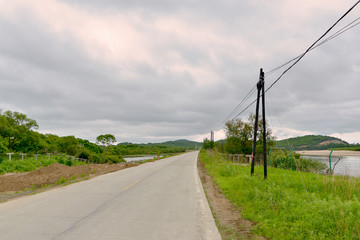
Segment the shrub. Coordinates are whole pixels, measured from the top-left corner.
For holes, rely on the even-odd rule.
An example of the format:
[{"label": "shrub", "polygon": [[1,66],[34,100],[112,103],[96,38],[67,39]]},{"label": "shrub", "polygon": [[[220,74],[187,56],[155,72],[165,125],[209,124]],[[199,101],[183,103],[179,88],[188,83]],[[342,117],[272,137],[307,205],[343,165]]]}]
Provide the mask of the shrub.
[{"label": "shrub", "polygon": [[58,163],[60,164],[64,164],[65,166],[65,159],[61,156],[56,156],[56,158],[55,158]]},{"label": "shrub", "polygon": [[83,151],[79,154],[79,158],[85,159],[89,159],[90,155],[90,151],[86,149],[82,150]]},{"label": "shrub", "polygon": [[[293,159],[292,166],[293,170],[299,170],[305,172],[325,172],[327,169],[327,165],[318,161],[309,159],[301,158],[299,153],[293,153]],[[279,168],[287,169],[291,169],[291,151],[287,150],[278,150],[274,152],[273,151],[271,158],[271,166]]]},{"label": "shrub", "polygon": [[65,164],[65,165],[70,166],[74,165],[73,164],[73,161],[70,157],[66,159]]},{"label": "shrub", "polygon": [[106,155],[105,162],[106,162],[110,164],[114,164],[122,162],[126,162],[125,161],[121,156],[115,155],[108,155],[107,157]]}]

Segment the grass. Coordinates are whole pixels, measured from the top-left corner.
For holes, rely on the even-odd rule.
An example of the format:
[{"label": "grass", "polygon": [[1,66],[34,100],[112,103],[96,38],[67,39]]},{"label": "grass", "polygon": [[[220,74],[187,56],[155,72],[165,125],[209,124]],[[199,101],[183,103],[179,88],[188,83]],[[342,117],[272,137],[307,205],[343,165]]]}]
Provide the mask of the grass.
[{"label": "grass", "polygon": [[360,179],[351,177],[322,175],[313,173],[293,171],[274,168],[268,168],[268,179],[264,181],[262,167],[255,167],[255,176],[250,177],[250,166],[235,165],[215,152],[208,153],[203,151],[198,155],[215,182],[229,200],[237,207],[241,207],[244,218],[257,223],[254,229],[255,233],[273,239],[360,239]]},{"label": "grass", "polygon": [[56,183],[56,185],[61,185],[65,183],[68,183],[73,181],[78,177],[75,175],[71,176],[73,177],[66,178],[62,176]]},{"label": "grass", "polygon": [[340,150],[355,151],[360,151],[360,147],[358,144],[357,146],[353,146],[345,147],[334,148],[334,150]]},{"label": "grass", "polygon": [[63,164],[69,166],[81,165],[85,164],[85,163],[74,160],[68,157],[55,156],[51,156],[51,159],[47,156],[38,156],[37,159],[34,156],[30,157],[26,157],[26,155],[23,161],[21,158],[22,157],[18,158],[13,157],[11,161],[8,160],[8,158],[2,158],[0,162],[0,174],[19,172],[27,172],[35,170],[44,167],[48,166],[52,164],[57,163]]}]

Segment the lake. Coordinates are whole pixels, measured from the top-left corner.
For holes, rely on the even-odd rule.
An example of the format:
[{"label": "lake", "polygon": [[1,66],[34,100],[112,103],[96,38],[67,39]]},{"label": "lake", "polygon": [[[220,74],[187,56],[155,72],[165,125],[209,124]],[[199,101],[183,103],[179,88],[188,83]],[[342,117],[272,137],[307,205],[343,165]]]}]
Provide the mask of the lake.
[{"label": "lake", "polygon": [[[148,155],[146,156],[134,156],[136,157],[132,156],[124,157],[124,159],[126,162],[139,161],[143,161],[153,159],[154,157],[157,158],[157,155]],[[160,157],[162,157],[161,155]]]},{"label": "lake", "polygon": [[[331,161],[332,169],[333,169],[336,162],[340,159],[339,163],[335,166],[334,174],[339,175],[347,175],[351,176],[360,177],[360,156],[333,156],[332,158],[331,156]],[[328,166],[329,166],[329,158],[324,156],[308,156],[302,155],[302,157],[315,160],[320,161],[324,163]]]}]

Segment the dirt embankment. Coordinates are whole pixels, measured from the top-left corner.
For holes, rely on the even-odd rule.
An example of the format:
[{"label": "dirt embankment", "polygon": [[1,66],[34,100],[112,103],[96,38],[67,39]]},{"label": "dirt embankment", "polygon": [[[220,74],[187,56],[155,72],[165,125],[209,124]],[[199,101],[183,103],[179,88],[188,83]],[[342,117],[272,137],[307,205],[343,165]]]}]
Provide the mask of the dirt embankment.
[{"label": "dirt embankment", "polygon": [[[0,201],[2,201],[15,197],[29,193],[29,191],[25,191],[31,189],[30,193],[37,189],[46,186],[54,186],[61,179],[69,179],[78,180],[82,178],[87,178],[96,176],[120,170],[126,168],[131,167],[139,165],[135,163],[113,164],[112,165],[106,164],[95,164],[75,166],[71,167],[57,163],[51,165],[31,172],[25,173],[15,173],[7,174],[0,176]],[[21,193],[13,193],[18,191],[24,191]]]}]

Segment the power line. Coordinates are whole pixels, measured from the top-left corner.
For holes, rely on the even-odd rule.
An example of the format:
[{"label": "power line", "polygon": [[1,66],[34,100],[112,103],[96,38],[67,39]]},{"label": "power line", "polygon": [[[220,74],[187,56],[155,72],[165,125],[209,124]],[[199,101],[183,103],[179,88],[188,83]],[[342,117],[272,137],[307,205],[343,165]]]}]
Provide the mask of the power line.
[{"label": "power line", "polygon": [[[330,36],[310,49],[310,51],[320,46],[337,37],[347,31],[360,24],[360,18],[359,16],[358,18],[357,18]],[[266,77],[267,76],[271,74],[289,64],[302,56],[302,54],[301,54],[296,57],[278,66],[265,73]],[[356,23],[356,21],[359,21],[359,22]]]},{"label": "power line", "polygon": [[238,110],[238,108],[239,108],[244,104],[254,91],[256,87],[256,84],[241,101],[227,117],[222,121],[216,129],[215,132],[221,129],[222,125],[230,118],[232,114]]},{"label": "power line", "polygon": [[[295,62],[287,68],[265,91],[266,92],[272,88],[289,70],[293,67],[310,51],[322,45],[347,31],[360,24],[360,22],[355,23],[360,19],[360,17],[356,19],[330,36],[324,40],[320,42],[320,40],[324,38],[338,23],[360,3],[360,0],[358,0],[353,6],[334,23],[328,30],[309,47],[305,52],[281,65],[273,69],[266,73],[266,76],[270,74],[293,62]],[[256,84],[250,91],[242,100],[237,106],[218,126],[215,131],[220,130],[222,126],[230,117],[250,96],[253,92],[256,86]],[[257,101],[255,99],[233,118],[232,120],[238,117]]]},{"label": "power line", "polygon": [[302,55],[282,73],[271,85],[267,88],[265,92],[266,92],[272,88],[285,74],[301,60],[309,51],[311,51],[314,46],[324,37],[338,24],[341,20],[357,6],[360,2],[360,0],[358,0],[351,8],[334,23],[327,31],[310,46]]}]

